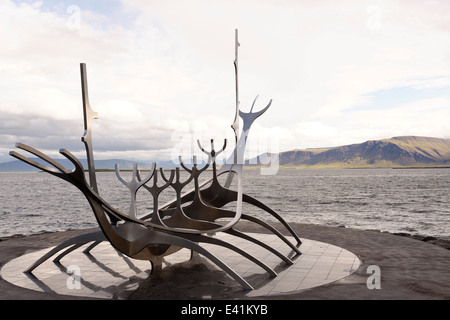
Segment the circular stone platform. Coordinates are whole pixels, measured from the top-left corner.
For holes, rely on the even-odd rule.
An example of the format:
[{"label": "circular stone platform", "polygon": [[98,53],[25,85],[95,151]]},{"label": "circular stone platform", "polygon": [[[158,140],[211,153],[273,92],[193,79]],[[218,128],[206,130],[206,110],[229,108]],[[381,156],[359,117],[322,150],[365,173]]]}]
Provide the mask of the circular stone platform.
[{"label": "circular stone platform", "polygon": [[256,289],[249,291],[243,290],[238,283],[210,261],[198,254],[191,259],[190,250],[183,249],[165,259],[162,270],[152,276],[150,262],[131,259],[119,253],[107,242],[103,242],[92,250],[90,255],[83,253],[84,246],[65,256],[59,263],[55,263],[50,259],[34,270],[32,275],[23,272],[51,248],[25,254],[5,264],[0,273],[3,279],[14,285],[36,291],[93,298],[120,299],[209,299],[267,297],[299,291],[319,286],[339,280],[352,274],[362,263],[354,254],[342,248],[323,242],[303,239],[300,247],[301,255],[295,255],[291,249],[275,235],[252,233],[250,235],[270,245],[292,259],[294,264],[288,265],[270,252],[248,241],[221,232],[217,237],[233,244],[261,260],[275,270],[279,276],[271,278],[263,269],[244,257],[226,248],[207,244],[201,245],[221,259]]}]

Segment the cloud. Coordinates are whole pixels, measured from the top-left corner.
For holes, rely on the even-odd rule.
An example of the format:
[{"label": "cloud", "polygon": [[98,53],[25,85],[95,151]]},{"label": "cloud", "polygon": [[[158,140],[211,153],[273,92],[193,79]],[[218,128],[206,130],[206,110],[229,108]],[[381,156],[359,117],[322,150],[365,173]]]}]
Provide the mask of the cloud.
[{"label": "cloud", "polygon": [[[101,116],[94,123],[94,145],[98,159],[118,155],[130,158],[170,157],[179,143],[177,136],[180,132],[197,134],[206,142],[211,135],[219,140],[225,136],[232,139],[231,123],[234,118],[234,29],[239,28],[239,94],[242,110],[248,111],[255,96],[260,94],[255,110],[273,98],[272,107],[256,123],[251,134],[257,152],[276,138],[279,150],[309,147],[329,146],[403,134],[448,136],[444,122],[448,100],[444,90],[450,87],[450,24],[446,13],[449,5],[443,2],[424,3],[420,1],[255,1],[147,1],[125,0],[109,2],[79,2],[47,1],[22,3],[5,0],[0,3],[0,98],[1,126],[0,162],[9,160],[7,153],[15,139],[49,150],[69,146],[82,155],[83,145],[77,142],[83,133],[79,71],[79,62],[87,63],[91,107]],[[406,87],[422,92],[435,89],[434,95],[418,95],[397,105],[383,106],[379,94]]]}]

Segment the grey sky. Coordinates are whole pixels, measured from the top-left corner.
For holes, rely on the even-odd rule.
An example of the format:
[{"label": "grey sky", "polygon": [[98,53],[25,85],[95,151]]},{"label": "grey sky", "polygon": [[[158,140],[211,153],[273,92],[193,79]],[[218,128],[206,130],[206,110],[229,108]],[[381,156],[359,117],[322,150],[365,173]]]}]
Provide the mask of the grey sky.
[{"label": "grey sky", "polygon": [[169,159],[179,150],[181,137],[188,141],[232,138],[231,124],[234,118],[234,29],[239,29],[240,94],[241,110],[248,110],[255,96],[260,95],[256,108],[262,108],[273,98],[272,108],[255,124],[250,137],[253,153],[313,147],[332,146],[402,135],[450,137],[447,121],[450,115],[450,6],[448,1],[269,1],[141,1],[133,0],[111,1],[19,1],[1,0],[0,5],[0,147],[0,162],[13,160],[7,154],[18,140],[54,155],[61,146],[83,157],[81,94],[78,63],[86,62],[91,106],[101,116],[94,124],[94,145],[97,158]]}]

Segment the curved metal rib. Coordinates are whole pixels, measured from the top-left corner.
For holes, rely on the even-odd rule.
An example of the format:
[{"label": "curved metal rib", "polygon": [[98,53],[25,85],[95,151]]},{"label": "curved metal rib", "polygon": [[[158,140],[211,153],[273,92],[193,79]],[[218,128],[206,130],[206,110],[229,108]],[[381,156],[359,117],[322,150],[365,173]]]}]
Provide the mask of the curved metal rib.
[{"label": "curved metal rib", "polygon": [[54,160],[43,154],[37,150],[29,146],[19,143],[15,145],[21,149],[31,153],[37,156],[43,160],[49,163],[58,169],[58,170],[44,165],[28,158],[14,151],[10,151],[8,154],[38,169],[46,172],[53,175],[60,176],[64,173],[70,173],[67,169],[58,163],[57,167]]},{"label": "curved metal rib", "polygon": [[148,176],[143,179],[138,178],[138,170],[136,162],[133,166],[132,178],[129,182],[125,181],[120,175],[119,164],[115,164],[115,172],[118,179],[129,189],[130,193],[130,200],[129,215],[134,218],[138,217],[137,216],[136,195],[139,188],[149,181],[155,172],[156,165],[154,162]]},{"label": "curved metal rib", "polygon": [[151,242],[153,243],[168,244],[189,249],[197,252],[201,254],[207,258],[218,266],[229,275],[239,283],[240,283],[243,288],[247,290],[253,290],[253,287],[225,263],[213,254],[196,243],[187,239],[169,234],[155,231],[154,235],[152,237]]},{"label": "curved metal rib", "polygon": [[251,204],[267,212],[277,219],[290,233],[295,239],[297,241],[297,245],[301,245],[302,243],[301,239],[299,237],[289,224],[277,213],[269,207],[264,204],[258,200],[248,195],[244,194],[243,196],[243,200],[247,203]]},{"label": "curved metal rib", "polygon": [[[215,204],[211,205],[204,201],[198,185],[198,177],[199,173],[193,167],[191,173],[194,177],[195,184],[195,188],[193,196],[192,203],[184,207],[183,211],[188,217],[193,219],[212,222],[221,218],[228,218],[233,217],[235,213],[231,211],[221,209]],[[205,153],[213,160],[213,175],[211,187],[213,191],[211,193],[216,196],[219,196],[222,191],[229,194],[227,200],[237,199],[237,193],[228,189],[223,189],[217,179],[216,164],[215,159],[218,154],[223,151],[226,145],[226,140],[224,146],[217,154],[214,149],[213,140],[211,140],[211,151],[209,152],[202,148],[200,142],[198,142],[201,149]],[[246,239],[264,248],[277,255],[288,264],[292,264],[292,261],[269,246],[251,237],[230,228],[224,232]],[[252,219],[244,214],[240,217],[247,217],[248,220],[256,222],[265,227],[269,230],[274,231],[275,229],[269,225],[257,219]],[[293,245],[279,232],[273,232],[298,253],[300,255],[300,251]],[[222,197],[221,201],[225,200]]]},{"label": "curved metal rib", "polygon": [[271,277],[276,277],[277,273],[271,268],[266,264],[243,250],[237,247],[232,244],[219,239],[208,236],[202,235],[194,235],[190,234],[190,235],[185,234],[181,237],[197,243],[208,243],[224,247],[234,251],[248,259],[256,264],[268,272]]},{"label": "curved metal rib", "polygon": [[[150,187],[145,184],[142,186],[149,191],[152,196],[153,200],[153,212],[149,215],[140,218],[141,220],[145,220],[150,217],[150,221],[155,224],[159,225],[164,226],[159,211],[159,196],[161,192],[169,186],[172,182],[175,176],[175,172],[172,170],[169,178],[164,185],[160,186],[157,185],[158,179],[158,171],[155,171],[155,174],[153,176],[153,185]],[[137,179],[140,180],[140,176],[138,171]]]},{"label": "curved metal rib", "polygon": [[[212,179],[212,184],[207,188],[200,191],[202,199],[208,205],[219,208],[234,201],[237,196],[237,192],[233,190],[224,188],[216,179]],[[243,193],[243,202],[251,204],[267,212],[279,221],[289,232],[295,239],[298,246],[302,243],[300,238],[288,223],[277,213],[269,207],[256,199]],[[192,201],[196,195],[193,190],[190,194],[185,195],[182,202]],[[190,214],[189,206],[184,207],[185,212]],[[243,214],[241,218],[250,220],[248,215]],[[291,242],[281,235],[282,240],[287,243]],[[217,220],[219,217],[215,217]]]},{"label": "curved metal rib", "polygon": [[291,265],[293,264],[292,260],[287,257],[281,253],[263,242],[235,229],[231,228],[223,232],[245,239],[258,245],[273,253],[286,263],[286,264]]},{"label": "curved metal rib", "polygon": [[61,173],[54,169],[46,167],[22,155],[12,151],[10,154],[18,159],[45,171],[62,179],[69,182],[81,190],[85,194],[89,194],[92,198],[97,200],[104,205],[110,221],[108,222],[114,225],[112,222],[120,220],[138,223],[148,227],[154,227],[158,229],[169,231],[173,231],[185,233],[210,233],[222,231],[229,228],[233,225],[238,222],[239,218],[235,218],[225,226],[221,226],[216,229],[197,230],[188,228],[178,227],[169,227],[162,225],[158,225],[148,221],[144,221],[129,216],[112,207],[108,202],[103,199],[87,185],[84,174],[84,168],[77,158],[73,156],[70,152],[62,148],[59,152],[74,164],[75,168],[72,172],[66,173]]},{"label": "curved metal rib", "polygon": [[[197,201],[195,197],[192,203],[184,207],[184,211],[190,218],[210,221],[213,222],[219,219],[224,218],[230,218],[234,216],[234,212],[207,205],[202,205],[198,204],[203,201],[203,197],[197,199]],[[269,224],[255,217],[251,216],[247,214],[242,214],[241,218],[255,223],[265,228],[270,231],[274,234],[290,247],[298,254],[301,254],[300,250],[275,228]],[[299,246],[301,243],[300,238],[298,241],[300,241]],[[289,225],[287,226],[292,230]],[[294,231],[294,235],[296,235]]]},{"label": "curved metal rib", "polygon": [[107,239],[101,231],[84,234],[74,237],[63,242],[49,251],[39,259],[32,265],[23,272],[30,273],[40,265],[47,260],[60,251],[66,248],[79,244],[84,244],[88,243],[92,241],[103,241]]},{"label": "curved metal rib", "polygon": [[[298,254],[301,254],[301,251],[282,234],[275,228],[271,225],[255,217],[249,215],[243,214],[242,219],[254,222],[254,223],[258,224],[263,227],[270,231],[274,234],[289,246],[293,250]],[[301,244],[299,242],[298,246]]]},{"label": "curved metal rib", "polygon": [[[68,170],[63,166],[59,163],[54,160],[41,152],[40,151],[29,146],[21,143],[16,143],[16,147],[31,153],[35,155],[50,164],[54,167],[58,169],[60,172],[69,173],[69,170]],[[47,166],[47,170],[49,169]]]},{"label": "curved metal rib", "polygon": [[[185,214],[194,219],[204,220],[208,221],[213,222],[218,219],[223,218],[230,218],[234,216],[234,212],[232,211],[222,209],[213,207],[203,206],[193,202],[193,203],[185,207],[184,208]],[[254,238],[232,228],[229,229],[222,232],[228,233],[241,238],[245,239],[254,243],[266,249],[279,257],[288,264],[292,264],[292,262],[285,256],[281,254],[276,250],[260,241]],[[243,214],[241,218],[257,223],[271,231],[292,248],[298,255],[302,253],[288,240],[279,232],[268,224],[256,218]]]}]

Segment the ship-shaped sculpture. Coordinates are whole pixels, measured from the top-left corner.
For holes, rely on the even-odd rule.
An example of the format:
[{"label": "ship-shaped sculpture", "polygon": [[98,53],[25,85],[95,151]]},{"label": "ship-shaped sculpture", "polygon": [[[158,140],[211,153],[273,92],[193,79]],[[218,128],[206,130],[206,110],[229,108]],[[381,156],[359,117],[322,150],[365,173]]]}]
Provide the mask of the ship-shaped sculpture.
[{"label": "ship-shaped sculpture", "polygon": [[[234,251],[264,269],[272,277],[276,277],[277,273],[262,261],[240,248],[215,236],[221,232],[250,241],[275,255],[288,266],[294,264],[291,259],[266,243],[236,229],[236,224],[241,220],[251,221],[265,228],[279,237],[296,255],[300,255],[299,247],[301,240],[290,226],[281,216],[258,200],[244,193],[242,182],[245,149],[250,128],[255,120],[270,108],[271,100],[265,108],[257,112],[252,112],[256,99],[248,113],[242,112],[239,106],[238,81],[238,33],[236,29],[235,42],[236,113],[232,126],[235,136],[235,147],[229,159],[218,169],[216,160],[218,155],[225,150],[227,143],[225,139],[221,149],[216,151],[213,139],[208,150],[198,142],[198,146],[208,157],[207,162],[200,169],[194,156],[192,168],[188,168],[180,156],[180,165],[189,175],[183,180],[178,167],[167,174],[154,164],[145,177],[141,177],[137,165],[134,166],[131,180],[127,181],[121,177],[119,167],[115,166],[118,179],[131,191],[130,208],[128,213],[121,212],[108,203],[98,192],[92,145],[92,120],[99,116],[91,109],[88,96],[86,65],[80,64],[84,122],[85,131],[82,140],[85,146],[87,156],[89,183],[86,179],[85,169],[77,158],[64,148],[59,152],[72,162],[75,168],[71,171],[38,150],[18,142],[16,147],[32,154],[45,161],[49,165],[43,165],[13,150],[10,155],[52,175],[67,181],[79,189],[87,199],[101,230],[80,235],[65,241],[48,252],[24,272],[30,273],[45,261],[57,254],[55,262],[84,245],[90,244],[83,252],[88,252],[102,241],[109,241],[115,249],[132,258],[151,261],[152,265],[152,272],[161,268],[163,258],[183,248],[187,248],[206,257],[239,283],[246,290],[253,289],[252,285],[211,252],[202,247],[202,243],[214,244]],[[256,217],[243,212],[243,202],[256,206],[270,214],[284,226],[297,242],[293,243],[270,224]],[[143,187],[151,194],[153,201],[153,210],[139,217],[136,207],[137,191]],[[159,205],[159,194],[169,187],[175,191],[176,199],[164,205]],[[212,167],[212,178],[202,180],[205,170]],[[224,185],[220,183],[218,177],[223,174],[227,175]],[[234,210],[224,209],[225,204],[235,203]],[[236,190],[230,188],[233,179],[237,179]],[[192,181],[195,188],[184,191]],[[239,116],[242,120],[243,128],[239,129]]]}]

